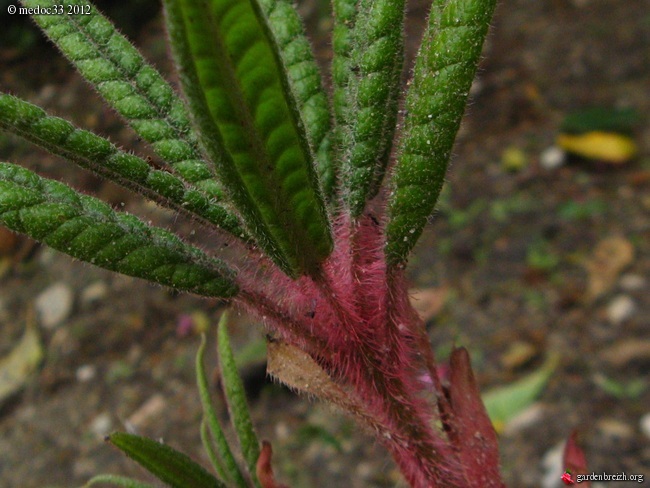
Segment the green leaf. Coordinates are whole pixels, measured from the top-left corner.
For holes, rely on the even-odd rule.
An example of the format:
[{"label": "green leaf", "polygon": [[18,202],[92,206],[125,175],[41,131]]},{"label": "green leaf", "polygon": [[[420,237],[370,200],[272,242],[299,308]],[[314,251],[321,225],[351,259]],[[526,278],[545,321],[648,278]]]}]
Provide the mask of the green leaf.
[{"label": "green leaf", "polygon": [[278,49],[290,89],[300,114],[310,146],[316,158],[321,187],[329,204],[333,204],[335,196],[336,171],[334,159],[331,153],[331,127],[328,97],[322,85],[322,78],[312,52],[311,45],[306,37],[301,19],[291,2],[287,0],[258,0],[263,10],[263,15],[267,20],[270,33]]},{"label": "green leaf", "polygon": [[[211,167],[202,159],[197,140],[190,124],[189,116],[182,101],[172,88],[154,68],[148,64],[139,52],[115,27],[94,5],[84,1],[83,5],[90,6],[89,15],[33,15],[34,20],[87,80],[95,87],[108,104],[116,110],[144,140],[151,144],[155,152],[185,180],[194,184],[213,198],[221,199],[222,191],[214,179]],[[80,5],[76,0],[20,0],[27,7],[59,5]]]},{"label": "green leaf", "polygon": [[358,217],[363,211],[367,201],[376,195],[382,181],[392,146],[398,107],[398,100],[401,89],[400,78],[403,65],[404,37],[403,31],[404,11],[404,0],[360,0],[354,28],[351,33],[350,53],[346,91],[348,95],[345,122],[348,126],[343,129],[343,145],[350,149],[343,156],[342,178],[343,192],[353,217]]},{"label": "green leaf", "polygon": [[190,213],[202,221],[219,227],[238,237],[245,237],[246,233],[240,226],[237,218],[228,210],[214,201],[207,195],[193,185],[184,182],[168,172],[155,169],[142,159],[122,151],[105,139],[90,132],[76,128],[65,120],[47,115],[41,108],[12,96],[0,92],[0,127],[12,133],[20,136],[52,153],[60,156],[115,182],[144,195],[162,205],[184,213]]},{"label": "green leaf", "polygon": [[333,52],[332,67],[333,99],[333,107],[336,124],[335,133],[335,152],[341,157],[340,152],[344,146],[345,132],[343,128],[347,128],[350,110],[348,103],[348,93],[347,89],[352,72],[352,63],[351,59],[352,49],[352,34],[357,18],[357,0],[333,0],[332,5],[334,20],[332,35],[332,48]]},{"label": "green leaf", "polygon": [[64,184],[43,178],[22,167],[7,163],[0,163],[0,222],[10,229],[27,235],[73,257],[110,270],[151,281],[204,296],[225,298],[234,296],[239,290],[234,280],[235,274],[224,262],[209,257],[198,249],[184,243],[176,236],[162,229],[147,225],[132,215],[113,211],[108,205],[94,198],[80,194]]},{"label": "green leaf", "polygon": [[648,388],[648,383],[645,379],[640,377],[630,379],[624,382],[613,379],[601,374],[596,374],[593,378],[594,383],[604,392],[618,399],[638,399]]},{"label": "green leaf", "polygon": [[519,380],[508,385],[491,389],[483,395],[483,402],[490,418],[497,432],[502,432],[508,422],[537,399],[543,390],[559,363],[559,355],[552,354],[538,370]]},{"label": "green leaf", "polygon": [[391,184],[392,188],[388,211],[390,219],[386,228],[387,240],[385,251],[390,265],[394,266],[403,264],[422,232],[424,226],[435,205],[442,187],[455,136],[458,130],[483,44],[495,6],[496,0],[434,0],[428,24],[416,63],[413,79],[406,100],[406,113],[403,131]]},{"label": "green leaf", "polygon": [[146,483],[135,480],[125,477],[113,475],[99,475],[94,477],[85,484],[83,488],[88,488],[96,484],[102,483],[103,484],[112,484],[124,488],[155,488],[154,486]]},{"label": "green leaf", "polygon": [[[211,400],[209,390],[209,385],[203,365],[206,342],[204,333],[201,337],[201,343],[196,358],[196,364],[197,382],[203,409],[204,420],[202,424],[201,433],[202,441],[205,448],[208,453],[213,465],[219,476],[227,480],[235,483],[239,488],[247,488],[247,483],[239,468],[230,448]],[[216,452],[213,448],[212,440],[215,442]],[[212,439],[209,438],[206,428],[209,429],[209,433]]]},{"label": "green leaf", "polygon": [[218,351],[224,391],[227,399],[228,407],[249,473],[256,487],[260,486],[256,474],[256,465],[260,455],[260,444],[254,431],[246,399],[243,383],[236,366],[227,329],[228,313],[224,312],[219,322],[218,329]]},{"label": "green leaf", "polygon": [[332,249],[329,225],[308,143],[297,113],[297,106],[287,85],[280,62],[281,54],[258,17],[262,13],[247,0],[214,0],[207,2],[192,0],[165,0],[166,16],[176,60],[180,67],[182,84],[201,134],[201,140],[206,151],[215,163],[217,171],[250,232],[269,256],[289,275],[315,274]]},{"label": "green leaf", "polygon": [[638,111],[632,107],[620,108],[598,107],[592,107],[567,114],[561,125],[561,131],[572,134],[580,134],[595,131],[610,132],[631,135],[635,127],[639,122],[641,117]]},{"label": "green leaf", "polygon": [[218,480],[184,454],[179,452],[168,446],[149,439],[130,434],[117,432],[110,435],[106,439],[151,473],[172,488],[226,488],[226,485]]}]

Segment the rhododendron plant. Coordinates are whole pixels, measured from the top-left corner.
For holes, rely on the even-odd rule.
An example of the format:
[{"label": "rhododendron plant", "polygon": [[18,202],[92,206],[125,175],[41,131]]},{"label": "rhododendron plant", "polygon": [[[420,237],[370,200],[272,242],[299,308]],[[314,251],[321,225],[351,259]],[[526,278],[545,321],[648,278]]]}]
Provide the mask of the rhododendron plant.
[{"label": "rhododendron plant", "polygon": [[[482,404],[465,349],[453,351],[447,376],[441,377],[423,324],[409,302],[405,270],[409,256],[435,206],[496,0],[434,0],[407,90],[402,87],[405,0],[334,0],[332,88],[326,91],[299,16],[289,0],[164,0],[165,21],[182,89],[182,98],[96,8],[73,15],[34,15],[35,21],[109,104],[166,164],[163,169],[8,93],[0,95],[0,127],[194,219],[195,225],[238,252],[227,259],[189,244],[176,235],[14,164],[0,163],[0,222],[78,259],[198,295],[221,298],[256,315],[269,330],[272,342],[270,372],[288,385],[338,405],[359,420],[389,450],[411,487],[501,487],[496,436]],[[270,448],[249,456],[269,481]],[[152,446],[123,434],[112,440],[147,452]],[[23,0],[24,7],[44,6],[42,0]],[[299,381],[298,374],[317,382]]]}]

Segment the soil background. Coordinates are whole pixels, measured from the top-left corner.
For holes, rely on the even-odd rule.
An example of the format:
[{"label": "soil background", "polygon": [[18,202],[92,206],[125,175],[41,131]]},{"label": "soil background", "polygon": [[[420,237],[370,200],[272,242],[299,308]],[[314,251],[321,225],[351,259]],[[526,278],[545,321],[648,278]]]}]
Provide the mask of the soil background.
[{"label": "soil background", "polygon": [[[650,124],[650,2],[646,0],[515,0],[500,3],[454,153],[447,189],[409,267],[414,287],[425,291],[420,301],[429,306],[428,325],[439,358],[445,358],[453,343],[469,348],[482,389],[509,384],[537,369],[550,352],[560,353],[560,364],[538,401],[501,434],[503,472],[509,487],[553,487],[559,480],[557,457],[568,434],[577,428],[592,471],[650,475],[650,380]],[[38,322],[46,357],[38,372],[26,378],[24,388],[0,405],[0,487],[77,487],[99,472],[149,477],[101,439],[109,431],[135,428],[138,433],[167,442],[205,463],[198,434],[200,410],[192,363],[200,338],[185,327],[187,320],[216,322],[223,304],[180,294],[83,264],[26,240],[3,232],[2,262],[6,264],[0,278],[0,358],[9,354],[30,319]],[[247,364],[245,372],[256,427],[274,446],[278,478],[294,487],[365,487],[404,486],[389,457],[349,421],[264,379],[264,362]],[[5,14],[8,2],[1,2],[0,87],[142,154],[151,154],[114,115],[26,19]],[[555,168],[545,168],[543,154],[554,142],[566,114],[592,106],[632,107],[642,116],[634,132],[640,155],[618,166],[572,158]],[[195,235],[189,223],[18,139],[1,134],[0,160],[20,163],[48,177],[60,179],[160,225],[178,230],[199,244],[209,245],[211,236]],[[171,72],[158,7],[146,2],[103,2],[102,8],[165,74]],[[329,59],[327,4],[301,2],[321,61]],[[55,285],[67,291],[63,319],[47,328],[45,316],[28,319],[42,293]],[[424,22],[427,2],[409,2],[409,48],[412,57]],[[240,315],[232,332],[238,347],[264,336],[254,321]]]}]

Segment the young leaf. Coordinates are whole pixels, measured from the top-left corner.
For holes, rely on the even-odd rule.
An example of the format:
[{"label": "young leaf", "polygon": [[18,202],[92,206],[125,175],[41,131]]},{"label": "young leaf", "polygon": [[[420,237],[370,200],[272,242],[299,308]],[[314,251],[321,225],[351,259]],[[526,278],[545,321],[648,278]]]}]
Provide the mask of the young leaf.
[{"label": "young leaf", "polygon": [[[172,88],[115,27],[94,5],[84,2],[91,7],[87,15],[33,15],[34,20],[87,80],[94,86],[110,106],[116,110],[144,140],[150,143],[157,155],[187,181],[194,184],[213,198],[221,199],[222,192],[212,173],[210,166],[202,159],[198,144],[190,125],[190,119],[182,101]],[[79,4],[73,0],[21,0],[26,7]]]},{"label": "young leaf", "polygon": [[203,221],[218,226],[238,237],[245,237],[246,233],[240,226],[237,218],[229,211],[192,185],[186,183],[167,172],[152,168],[147,162],[136,156],[121,151],[107,140],[90,132],[76,128],[68,122],[60,118],[48,116],[41,108],[12,96],[0,93],[0,127],[46,149],[52,153],[74,162],[83,167],[148,197],[160,204],[184,213],[189,212]]},{"label": "young leaf", "polygon": [[416,63],[412,82],[406,100],[406,116],[395,169],[392,179],[392,191],[388,211],[390,219],[387,226],[387,242],[385,251],[390,264],[394,266],[403,263],[419,237],[440,193],[452,147],[459,126],[496,0],[434,0],[428,24]]},{"label": "young leaf", "polygon": [[227,330],[228,314],[224,312],[219,322],[218,329],[218,349],[223,385],[230,413],[248,470],[256,487],[261,486],[256,476],[256,465],[260,455],[260,444],[254,431],[242,381],[236,366]]},{"label": "young leaf", "polygon": [[215,163],[217,171],[248,228],[268,255],[290,276],[315,273],[332,249],[329,225],[312,162],[309,146],[294,109],[296,104],[284,81],[277,48],[258,19],[256,10],[248,0],[212,0],[206,3],[195,0],[165,0],[166,17],[176,59],[180,67],[182,84],[201,134],[201,140],[206,151]]},{"label": "young leaf", "polygon": [[[239,488],[247,488],[247,484],[240,470],[229,446],[210,398],[209,386],[206,374],[203,365],[206,342],[205,335],[202,335],[201,342],[196,358],[196,364],[197,382],[203,409],[204,420],[201,431],[203,444],[210,457],[215,468],[220,476],[225,479],[234,482]],[[211,440],[206,431],[206,426],[215,444],[217,451],[214,451]]]},{"label": "young leaf", "polygon": [[287,78],[288,84],[294,98],[312,150],[316,157],[321,186],[324,194],[330,204],[334,203],[336,174],[330,146],[330,114],[327,95],[322,86],[322,79],[309,42],[305,35],[301,19],[291,2],[287,0],[258,0],[264,12],[260,19],[263,23],[265,18],[281,58]]},{"label": "young leaf", "polygon": [[226,488],[226,485],[217,479],[183,453],[178,452],[169,446],[149,439],[126,433],[116,432],[107,437],[107,440],[162,481],[172,488]]},{"label": "young leaf", "polygon": [[124,488],[155,488],[154,486],[149,484],[128,478],[120,476],[110,475],[99,475],[94,477],[85,484],[83,488],[88,488],[96,484],[112,484],[119,487]]},{"label": "young leaf", "polygon": [[351,33],[350,73],[346,89],[348,94],[346,123],[350,126],[343,129],[343,142],[349,149],[349,153],[344,154],[344,167],[342,171],[342,181],[346,198],[353,217],[357,217],[363,212],[366,202],[376,194],[382,180],[392,145],[395,126],[403,60],[404,41],[403,36],[404,0],[361,0],[358,4],[358,11],[354,28]]},{"label": "young leaf", "polygon": [[0,163],[0,222],[10,229],[27,235],[73,257],[107,269],[209,297],[233,297],[239,290],[234,281],[234,273],[225,263],[209,257],[198,249],[184,243],[176,236],[162,229],[146,225],[134,216],[113,211],[108,205],[94,198],[79,194],[71,188],[61,183],[43,178],[22,167],[7,163]]}]

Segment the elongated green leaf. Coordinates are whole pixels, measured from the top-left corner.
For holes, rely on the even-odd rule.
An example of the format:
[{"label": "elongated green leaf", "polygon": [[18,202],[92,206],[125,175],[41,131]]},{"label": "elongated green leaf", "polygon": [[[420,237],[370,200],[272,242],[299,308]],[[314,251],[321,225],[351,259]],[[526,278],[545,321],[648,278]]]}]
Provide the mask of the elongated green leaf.
[{"label": "elongated green leaf", "polygon": [[88,488],[96,484],[112,484],[119,487],[124,488],[155,488],[154,486],[146,483],[135,480],[125,477],[113,475],[99,475],[94,477],[85,484],[83,488]]},{"label": "elongated green leaf", "polygon": [[222,192],[213,176],[210,166],[202,159],[197,140],[191,128],[189,116],[182,101],[167,82],[142,56],[124,36],[120,34],[112,23],[100,13],[94,5],[74,0],[20,0],[27,7],[42,7],[61,4],[67,12],[67,5],[79,5],[90,6],[89,15],[33,15],[34,20],[87,80],[94,86],[102,96],[131,126],[143,139],[151,144],[156,153],[184,179],[194,184],[214,198],[221,198]]},{"label": "elongated green leaf", "polygon": [[177,178],[170,173],[152,168],[147,162],[136,156],[123,152],[108,141],[90,132],[76,128],[68,122],[60,118],[48,116],[41,108],[12,96],[0,93],[0,127],[46,149],[50,152],[74,162],[87,169],[146,196],[163,205],[184,213],[188,212],[203,221],[220,227],[238,237],[245,237],[246,233],[239,225],[238,219],[224,207],[213,201],[199,189]]},{"label": "elongated green leaf", "polygon": [[115,432],[106,439],[166,484],[173,488],[226,488],[226,485],[215,478],[202,467],[183,454],[164,444],[131,434]]},{"label": "elongated green leaf", "polygon": [[[210,457],[217,473],[223,478],[234,483],[241,488],[247,488],[247,484],[233,455],[218,419],[217,414],[214,408],[210,397],[208,380],[203,365],[203,361],[206,343],[205,335],[202,335],[201,342],[196,358],[196,366],[197,382],[203,409],[204,421],[202,425],[202,439],[204,446]],[[211,440],[208,437],[205,427],[209,428],[209,433],[216,446],[216,453],[213,448]]]},{"label": "elongated green leaf", "polygon": [[300,120],[296,119],[297,106],[282,74],[277,47],[268,36],[249,0],[165,0],[167,22],[177,61],[181,69],[182,84],[201,134],[203,146],[215,163],[217,171],[244,220],[249,231],[272,259],[290,276],[316,272],[324,258],[331,252],[332,244],[329,226],[308,143]]},{"label": "elongated green leaf", "polygon": [[413,80],[407,95],[404,127],[392,181],[392,191],[389,203],[389,222],[386,229],[387,237],[386,254],[391,265],[398,265],[404,262],[420,235],[426,222],[434,207],[442,186],[453,143],[459,126],[482,47],[495,6],[496,0],[434,0],[428,24],[416,63]]},{"label": "elongated green leaf", "polygon": [[146,225],[134,216],[113,211],[108,205],[94,198],[80,194],[64,184],[43,178],[28,170],[12,164],[0,163],[0,223],[17,232],[23,233],[56,249],[83,261],[108,269],[201,295],[215,297],[231,297],[239,291],[234,281],[234,272],[223,262],[209,257],[198,249],[184,243],[176,236],[162,229]]},{"label": "elongated green leaf", "polygon": [[227,330],[228,314],[224,312],[219,322],[218,329],[218,349],[220,366],[228,407],[249,473],[255,484],[258,488],[260,485],[256,475],[256,467],[260,454],[260,444],[254,430],[247,403],[243,383],[236,366]]},{"label": "elongated green leaf", "polygon": [[348,103],[348,86],[350,78],[353,74],[351,57],[352,53],[352,34],[357,16],[357,0],[333,0],[332,5],[334,20],[332,39],[333,56],[332,63],[333,103],[334,115],[336,123],[334,138],[334,152],[341,159],[341,153],[344,146],[344,139],[350,139],[344,137],[344,130],[348,125],[348,117],[350,110]]},{"label": "elongated green leaf", "polygon": [[501,433],[508,422],[537,399],[548,382],[559,363],[559,358],[558,354],[552,354],[538,370],[511,384],[489,390],[483,396],[483,402],[496,431]]},{"label": "elongated green leaf", "polygon": [[322,190],[329,203],[333,202],[335,189],[336,171],[331,153],[330,114],[327,95],[322,86],[322,79],[309,42],[305,34],[301,19],[291,2],[287,0],[258,0],[264,13],[259,20],[268,22],[270,34],[273,38],[280,54],[282,63],[286,72],[289,87],[296,102],[312,150],[316,157]]},{"label": "elongated green leaf", "polygon": [[344,194],[353,217],[357,217],[363,212],[366,202],[376,194],[382,181],[392,145],[396,119],[404,50],[403,27],[405,0],[359,0],[355,25],[351,32],[349,70],[346,90],[348,95],[345,120],[347,127],[342,128],[343,145],[350,149],[343,155],[342,181]]}]

